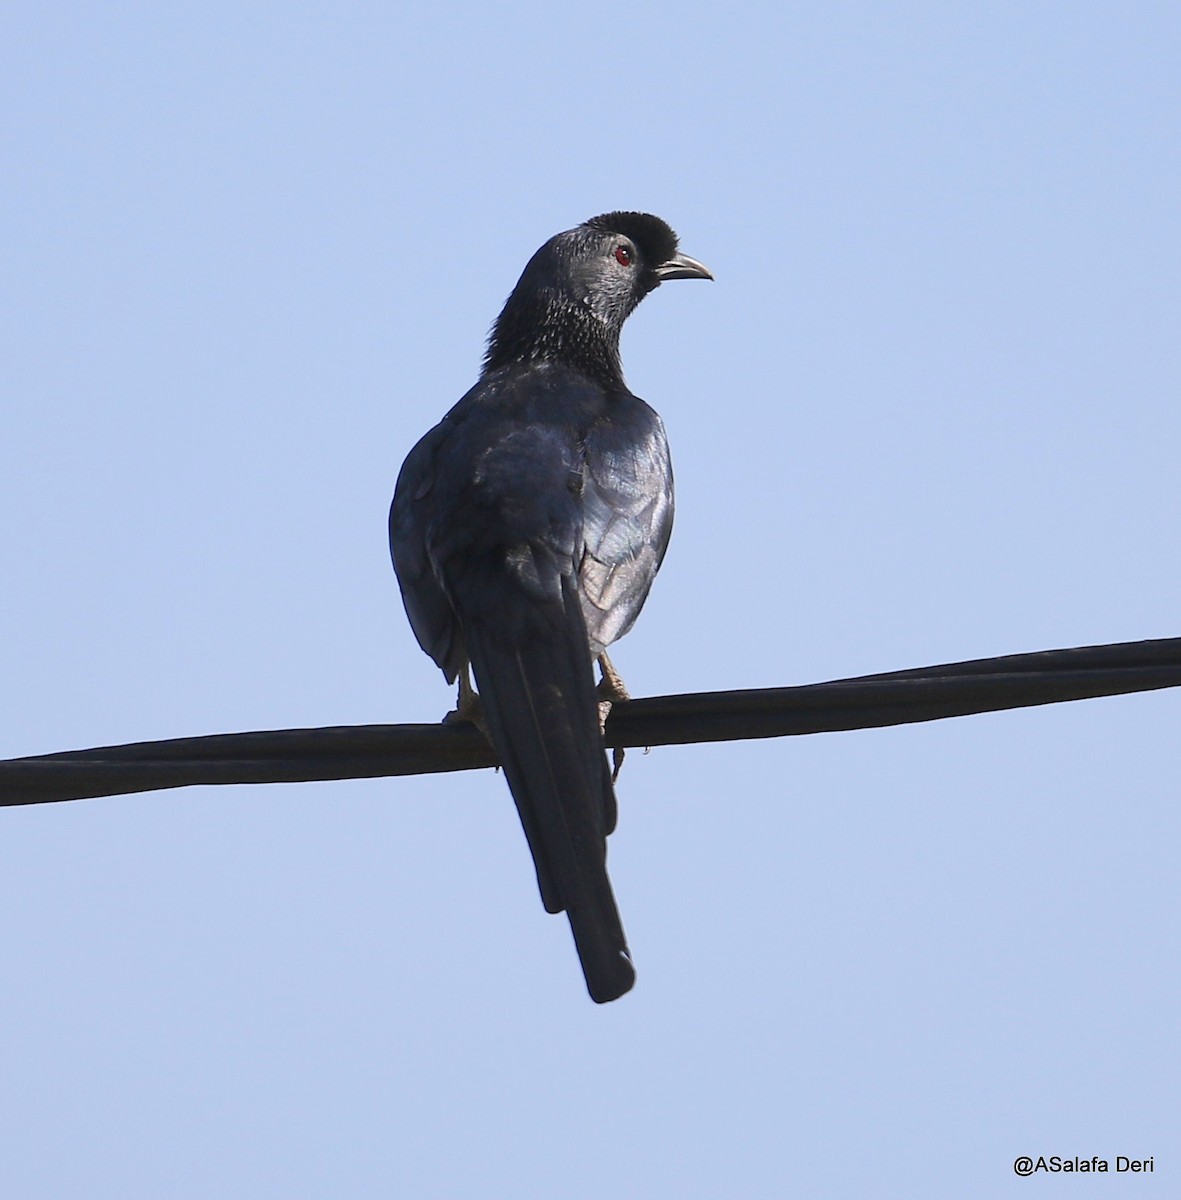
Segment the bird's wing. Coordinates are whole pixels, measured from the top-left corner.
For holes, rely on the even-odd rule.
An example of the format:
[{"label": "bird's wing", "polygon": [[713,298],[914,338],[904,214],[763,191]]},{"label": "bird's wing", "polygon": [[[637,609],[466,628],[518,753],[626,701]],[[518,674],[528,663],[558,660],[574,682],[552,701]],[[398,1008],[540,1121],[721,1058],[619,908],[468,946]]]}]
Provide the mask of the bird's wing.
[{"label": "bird's wing", "polygon": [[399,474],[389,516],[389,538],[391,555],[410,624],[421,647],[443,671],[449,682],[453,682],[467,660],[461,632],[446,593],[429,559],[427,550],[431,523],[438,501],[439,471],[436,458],[445,449],[453,424],[445,419],[418,442],[407,457]]},{"label": "bird's wing", "polygon": [[630,629],[638,615],[667,549],[674,516],[673,478],[665,432],[659,416],[643,402],[631,396],[610,421],[600,424],[587,439],[583,489],[583,550],[579,570],[583,609],[592,647],[596,655]]}]

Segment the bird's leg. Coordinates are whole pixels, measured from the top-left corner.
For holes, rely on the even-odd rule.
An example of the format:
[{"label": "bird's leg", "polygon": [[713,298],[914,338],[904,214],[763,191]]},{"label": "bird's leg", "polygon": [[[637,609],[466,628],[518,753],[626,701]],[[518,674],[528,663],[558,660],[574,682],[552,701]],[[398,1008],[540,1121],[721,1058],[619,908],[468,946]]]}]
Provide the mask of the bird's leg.
[{"label": "bird's leg", "polygon": [[[598,688],[600,725],[604,734],[606,722],[614,704],[630,700],[630,695],[621,677],[604,651],[598,658],[601,674],[601,679]],[[625,756],[625,749],[621,747],[612,748],[612,782],[617,781]]]},{"label": "bird's leg", "polygon": [[490,740],[481,699],[473,686],[470,675],[470,666],[466,663],[459,674],[457,708],[447,713],[443,720],[446,724],[464,722],[473,724]]},{"label": "bird's leg", "polygon": [[622,702],[632,699],[621,677],[614,667],[605,651],[598,658],[602,678],[598,688],[600,700],[608,702]]}]

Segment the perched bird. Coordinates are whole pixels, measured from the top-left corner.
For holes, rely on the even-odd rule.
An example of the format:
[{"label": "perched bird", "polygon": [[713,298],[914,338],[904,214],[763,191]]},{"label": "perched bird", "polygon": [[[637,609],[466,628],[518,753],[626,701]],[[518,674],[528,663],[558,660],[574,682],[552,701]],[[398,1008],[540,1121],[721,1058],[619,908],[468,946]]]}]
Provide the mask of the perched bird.
[{"label": "perched bird", "polygon": [[[666,550],[673,519],[673,478],[663,423],[655,411],[629,391],[622,374],[618,341],[624,321],[644,297],[666,280],[713,277],[704,265],[678,251],[677,236],[663,220],[648,214],[613,211],[552,237],[531,258],[493,327],[480,380],[410,452],[400,472],[390,514],[390,547],[406,610],[417,640],[453,684],[459,678],[459,715],[479,722],[492,741],[516,803],[547,911],[567,913],[590,995],[599,1004],[618,998],[633,986],[634,971],[606,868],[606,838],[616,824],[616,802],[603,742],[593,662],[600,661],[606,698],[627,698],[605,652],[636,620]],[[466,677],[470,663],[479,698]]]}]

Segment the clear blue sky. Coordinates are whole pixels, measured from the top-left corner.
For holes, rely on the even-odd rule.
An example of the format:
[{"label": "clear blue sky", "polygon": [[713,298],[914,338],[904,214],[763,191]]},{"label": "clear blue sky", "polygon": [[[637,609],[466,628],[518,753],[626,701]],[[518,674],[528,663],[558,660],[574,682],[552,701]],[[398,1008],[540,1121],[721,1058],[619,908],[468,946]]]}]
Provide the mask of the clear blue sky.
[{"label": "clear blue sky", "polygon": [[[665,415],[678,474],[678,528],[648,608],[614,658],[636,695],[781,685],[1002,653],[1181,634],[1180,388],[1181,9],[1174,3],[708,5],[64,4],[15,2],[0,38],[4,458],[0,479],[0,756],[245,729],[437,719],[452,696],[409,632],[386,555],[385,511],[404,453],[475,379],[485,332],[530,254],[547,236],[608,208],[645,208],[666,217],[718,281],[661,288],[630,321],[623,343],[629,383]],[[1143,1198],[1181,1191],[1177,745],[1181,695],[1161,693],[874,732],[634,753],[625,767],[610,865],[640,975],[634,993],[602,1009],[587,1000],[565,922],[543,914],[511,798],[497,775],[182,791],[0,812],[0,1193],[15,1200],[247,1197],[642,1198],[1079,1195],[1076,1178],[1014,1179],[1015,1155],[1155,1156],[1156,1174],[1118,1183]]]}]

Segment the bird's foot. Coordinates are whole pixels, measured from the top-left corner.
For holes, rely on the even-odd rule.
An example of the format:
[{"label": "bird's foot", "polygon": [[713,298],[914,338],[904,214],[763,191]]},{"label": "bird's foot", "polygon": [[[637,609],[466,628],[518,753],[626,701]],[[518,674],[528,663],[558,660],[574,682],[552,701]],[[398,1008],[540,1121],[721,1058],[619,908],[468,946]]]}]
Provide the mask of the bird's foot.
[{"label": "bird's foot", "polygon": [[[621,677],[612,664],[607,654],[603,651],[598,660],[601,671],[601,679],[597,689],[600,725],[604,735],[607,720],[614,704],[629,701],[631,697]],[[617,781],[626,753],[624,747],[617,747],[612,749],[612,783]]]},{"label": "bird's foot", "polygon": [[487,739],[491,740],[487,725],[482,701],[472,684],[469,673],[469,668],[465,667],[460,674],[456,708],[447,713],[443,719],[444,725],[463,722],[473,724],[480,730]]},{"label": "bird's foot", "polygon": [[616,670],[605,652],[599,655],[598,661],[601,671],[601,679],[597,689],[598,705],[601,730],[605,733],[605,725],[614,704],[629,701],[631,697],[621,677]]},{"label": "bird's foot", "polygon": [[610,703],[627,701],[631,699],[630,695],[621,677],[611,662],[607,654],[603,652],[598,659],[601,672],[601,680],[597,688],[600,701]]}]

